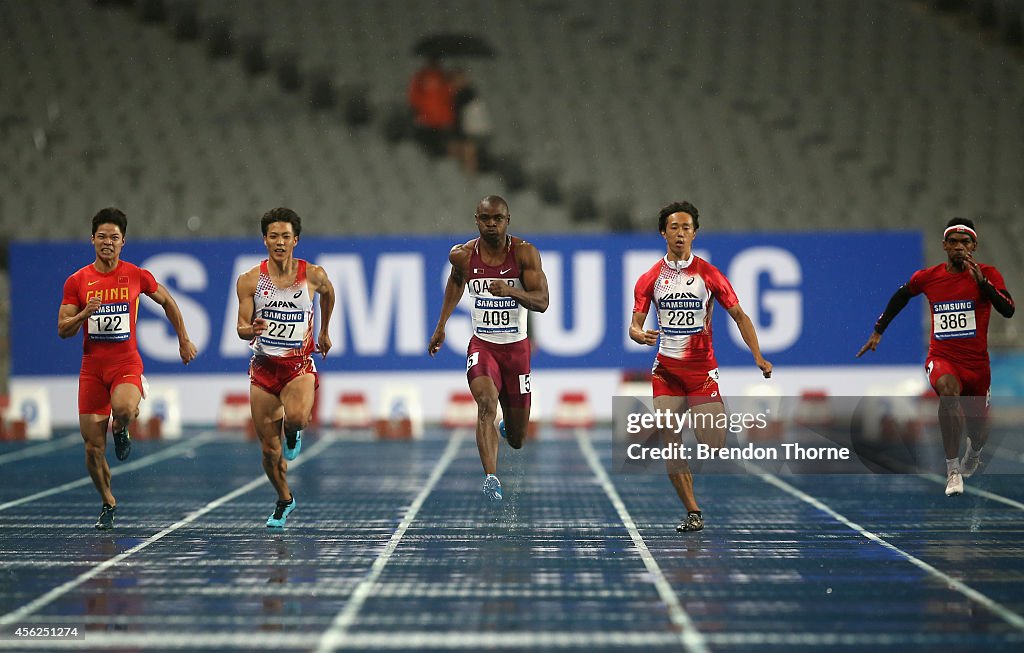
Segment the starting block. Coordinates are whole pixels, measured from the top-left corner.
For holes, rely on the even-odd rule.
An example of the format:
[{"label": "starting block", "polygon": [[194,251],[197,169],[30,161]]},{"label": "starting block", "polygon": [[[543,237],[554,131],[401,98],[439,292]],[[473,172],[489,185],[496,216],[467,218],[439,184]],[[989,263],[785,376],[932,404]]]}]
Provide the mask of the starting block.
[{"label": "starting block", "polygon": [[376,425],[377,437],[384,439],[408,439],[421,437],[423,432],[423,416],[419,388],[415,386],[397,385],[395,386],[386,386],[382,394],[381,408]]},{"label": "starting block", "polygon": [[257,436],[252,419],[248,393],[229,393],[224,396],[218,413],[217,428],[221,430],[244,430],[249,438],[253,439]]},{"label": "starting block", "polygon": [[365,395],[361,392],[342,392],[339,396],[335,409],[332,422],[334,427],[340,429],[368,429],[373,426],[368,403]]},{"label": "starting block", "polygon": [[180,404],[180,397],[177,387],[158,384],[147,389],[145,400],[140,404],[138,417],[135,426],[131,431],[134,438],[137,427],[140,439],[157,439],[161,438],[176,439],[182,436],[182,422]]},{"label": "starting block", "polygon": [[44,386],[30,385],[14,385],[11,391],[9,402],[4,414],[5,420],[9,427],[11,439],[49,439],[52,435],[51,414],[48,389]]},{"label": "starting block", "polygon": [[594,424],[594,417],[585,393],[581,391],[565,391],[561,395],[555,409],[552,423],[555,428],[591,428]]}]

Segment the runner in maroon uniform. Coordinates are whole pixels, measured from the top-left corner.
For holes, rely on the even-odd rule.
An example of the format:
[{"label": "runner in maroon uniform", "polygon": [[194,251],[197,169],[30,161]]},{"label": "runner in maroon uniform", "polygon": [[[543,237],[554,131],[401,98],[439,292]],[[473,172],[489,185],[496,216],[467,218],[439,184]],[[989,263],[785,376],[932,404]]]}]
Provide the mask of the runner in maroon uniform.
[{"label": "runner in maroon uniform", "polygon": [[136,321],[140,294],[145,294],[163,307],[169,321],[178,335],[180,358],[186,365],[196,356],[196,349],[189,338],[178,306],[165,287],[156,282],[151,273],[119,258],[124,245],[127,222],[125,214],[116,208],[105,208],[92,218],[92,241],[96,254],[95,261],[71,275],[65,283],[58,319],[58,333],[61,338],[73,337],[81,328],[83,332],[83,360],[80,374],[79,403],[80,426],[86,449],[86,466],[104,504],[95,527],[103,530],[112,528],[117,503],[111,491],[110,472],[105,456],[107,426],[113,413],[112,428],[117,459],[125,460],[132,449],[128,425],[138,414],[139,404],[144,395],[143,364],[136,345]]},{"label": "runner in maroon uniform", "polygon": [[[680,415],[688,409],[695,415],[709,415],[712,423],[725,411],[718,385],[719,372],[712,345],[712,299],[717,300],[735,321],[743,338],[765,378],[771,377],[772,365],[761,356],[755,327],[742,309],[730,283],[718,269],[692,253],[692,244],[699,228],[699,211],[688,202],[677,202],[664,207],[659,214],[659,230],[667,244],[667,254],[639,279],[634,290],[634,307],[628,336],[637,343],[652,346],[661,342],[652,372],[653,402],[656,410],[670,410]],[[681,466],[669,465],[669,477],[688,514],[677,527],[678,532],[700,531],[705,525],[694,494],[692,472],[683,460]],[[694,428],[698,440],[713,447],[722,447],[725,442],[725,429],[705,423]],[[645,330],[644,326],[652,302],[656,306],[659,330]]]},{"label": "runner in maroon uniform", "polygon": [[[925,293],[933,319],[926,369],[930,383],[940,398],[938,414],[947,468],[946,496],[963,494],[963,478],[971,477],[978,468],[981,450],[988,438],[987,421],[991,376],[987,344],[987,335],[992,306],[1007,319],[1013,315],[1015,307],[1002,276],[995,267],[975,262],[973,255],[977,245],[977,235],[972,220],[954,217],[947,224],[943,238],[943,247],[948,257],[948,262],[915,272],[909,281],[898,289],[877,321],[872,334],[856,356],[876,349],[887,326],[913,296]],[[973,437],[968,437],[964,461],[960,462],[960,446],[965,423]],[[974,398],[965,412],[960,396]]]},{"label": "runner in maroon uniform", "polygon": [[501,484],[496,475],[498,444],[498,434],[494,422],[499,400],[503,411],[503,433],[512,448],[520,449],[527,433],[530,413],[530,347],[527,335],[527,310],[542,312],[548,307],[548,288],[539,253],[535,247],[521,239],[506,234],[511,214],[504,199],[491,195],[480,201],[475,218],[480,237],[452,248],[449,257],[452,267],[446,286],[441,313],[427,350],[432,356],[438,352],[445,339],[445,326],[468,285],[473,304],[472,314],[473,334],[467,351],[467,379],[478,408],[476,439],[485,475],[482,491],[492,500],[502,500]]}]

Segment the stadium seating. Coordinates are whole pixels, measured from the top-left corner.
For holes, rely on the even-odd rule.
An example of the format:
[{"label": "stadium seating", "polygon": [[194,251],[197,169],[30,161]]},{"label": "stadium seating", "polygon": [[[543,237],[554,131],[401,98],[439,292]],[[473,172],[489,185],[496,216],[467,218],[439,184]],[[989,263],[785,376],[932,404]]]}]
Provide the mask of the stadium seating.
[{"label": "stadium seating", "polygon": [[[258,214],[283,203],[310,217],[313,233],[472,233],[468,215],[476,198],[490,192],[507,193],[520,231],[651,230],[656,207],[685,196],[701,208],[708,230],[922,229],[929,234],[954,213],[976,218],[984,234],[984,256],[1020,279],[1020,211],[1024,203],[1024,65],[1017,50],[982,33],[972,17],[969,28],[946,12],[992,17],[1003,33],[1024,15],[1024,3],[1017,0],[915,3],[903,0],[645,0],[627,5],[615,0],[541,0],[511,3],[433,2],[414,0],[283,3],[267,0],[137,2],[134,9],[69,1],[0,4],[0,29],[10,46],[0,68],[10,88],[0,113],[0,199],[4,226],[23,238],[78,237],[84,217],[105,203],[125,206],[138,237],[245,235],[253,233]],[[490,107],[496,131],[491,147],[501,160],[522,162],[522,181],[489,173],[468,180],[451,161],[430,159],[409,141],[389,138],[385,117],[404,101],[406,81],[418,63],[410,48],[422,35],[440,31],[479,32],[494,41],[497,57],[464,61]],[[336,89],[358,89],[371,123],[355,128],[344,120],[342,103],[313,112],[308,87],[285,93],[273,73],[286,58],[301,82],[316,78]],[[255,42],[268,60],[265,75],[243,57]],[[198,23],[197,40],[175,38],[183,16]],[[928,237],[930,261],[940,255],[937,239]]]}]

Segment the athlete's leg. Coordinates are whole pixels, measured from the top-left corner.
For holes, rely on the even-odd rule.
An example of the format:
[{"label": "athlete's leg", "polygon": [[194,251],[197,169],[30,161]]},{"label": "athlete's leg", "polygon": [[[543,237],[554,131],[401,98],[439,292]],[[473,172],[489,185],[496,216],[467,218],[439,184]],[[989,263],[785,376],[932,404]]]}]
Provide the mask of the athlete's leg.
[{"label": "athlete's leg", "polygon": [[139,407],[142,397],[142,393],[138,386],[132,383],[125,382],[114,386],[111,395],[111,406],[112,428],[114,432],[122,431],[127,428],[131,421],[135,420],[139,413]]},{"label": "athlete's leg", "polygon": [[314,374],[302,374],[286,384],[280,393],[280,401],[284,409],[283,432],[286,437],[294,437],[294,434],[305,429],[311,421],[315,392],[316,378]]},{"label": "athlete's leg", "polygon": [[503,407],[503,419],[505,423],[506,438],[510,446],[514,449],[520,449],[523,445],[528,432],[530,417],[530,407]]},{"label": "athlete's leg", "polygon": [[[699,510],[693,488],[693,476],[686,460],[666,460],[666,466],[668,476],[679,498],[689,513]],[[662,395],[654,397],[653,402],[656,411],[670,411],[677,416],[685,413],[685,397]],[[661,440],[664,445],[672,443],[681,444],[681,436],[673,431],[662,429]]]},{"label": "athlete's leg", "polygon": [[287,481],[287,464],[282,455],[281,432],[284,416],[284,408],[279,398],[255,385],[250,385],[250,398],[251,410],[254,426],[261,445],[263,469],[282,502],[287,501],[292,497]]},{"label": "athlete's leg", "polygon": [[961,389],[960,381],[952,374],[943,374],[934,382],[934,387],[939,396],[938,419],[942,436],[944,452],[947,460],[958,459],[964,424],[964,412],[960,401]]},{"label": "athlete's leg", "polygon": [[87,469],[92,480],[104,503],[114,506],[116,502],[111,490],[111,476],[109,466],[105,456],[106,438],[109,415],[81,414],[79,418],[81,431],[85,447],[85,460]]},{"label": "athlete's leg", "polygon": [[724,447],[726,439],[726,431],[723,421],[719,418],[726,413],[722,402],[716,401],[694,405],[691,398],[690,411],[694,419],[696,439],[712,448],[717,449]]},{"label": "athlete's leg", "polygon": [[[498,446],[498,433],[494,422],[497,413],[498,397],[498,391],[492,379],[488,375],[474,377],[469,384],[470,390],[477,405],[476,440],[481,461],[485,474],[496,474]],[[506,431],[510,425],[506,421]]]}]

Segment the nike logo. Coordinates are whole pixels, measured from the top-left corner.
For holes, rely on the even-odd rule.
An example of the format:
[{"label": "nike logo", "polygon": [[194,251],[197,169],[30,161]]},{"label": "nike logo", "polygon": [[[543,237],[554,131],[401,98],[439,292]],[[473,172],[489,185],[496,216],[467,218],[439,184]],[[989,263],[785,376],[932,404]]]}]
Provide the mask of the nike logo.
[{"label": "nike logo", "polygon": [[503,275],[508,273],[511,272],[512,268],[508,268],[510,269],[502,270],[501,269],[500,274]]},{"label": "nike logo", "polygon": [[88,286],[91,286],[97,283],[99,283],[99,280],[95,280],[87,283]]},{"label": "nike logo", "polygon": [[126,374],[122,375],[122,378],[134,377],[137,375],[131,374]]}]

